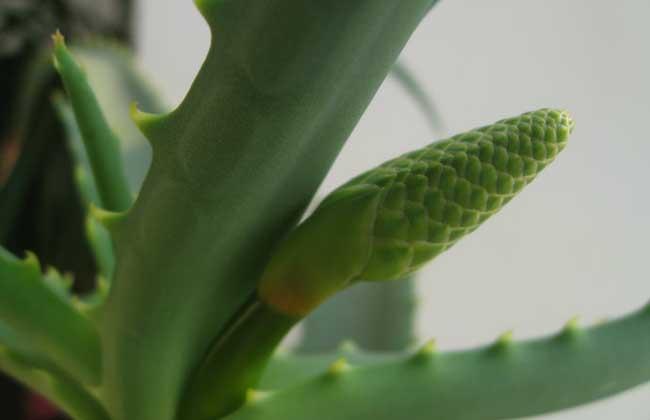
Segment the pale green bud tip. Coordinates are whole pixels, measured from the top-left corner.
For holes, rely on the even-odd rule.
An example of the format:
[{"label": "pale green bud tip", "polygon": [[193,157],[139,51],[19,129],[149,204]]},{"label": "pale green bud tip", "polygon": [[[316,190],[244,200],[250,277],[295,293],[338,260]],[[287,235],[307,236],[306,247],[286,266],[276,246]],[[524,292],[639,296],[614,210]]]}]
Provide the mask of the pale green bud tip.
[{"label": "pale green bud tip", "polygon": [[64,46],[65,46],[65,38],[58,28],[52,36],[51,36],[55,47]]}]

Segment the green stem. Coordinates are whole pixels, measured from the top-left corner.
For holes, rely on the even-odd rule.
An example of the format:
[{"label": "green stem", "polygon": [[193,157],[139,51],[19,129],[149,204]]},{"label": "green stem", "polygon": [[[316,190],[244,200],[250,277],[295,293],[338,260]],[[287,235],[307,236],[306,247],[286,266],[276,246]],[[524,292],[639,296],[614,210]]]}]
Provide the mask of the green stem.
[{"label": "green stem", "polygon": [[221,417],[235,410],[245,401],[246,391],[258,382],[271,355],[284,336],[299,320],[277,312],[253,295],[239,311],[212,347],[204,362],[197,371],[185,393],[179,417],[184,420],[208,420]]},{"label": "green stem", "polygon": [[214,38],[205,62],[181,105],[165,117],[134,113],[136,121],[153,145],[153,163],[133,208],[128,213],[115,240],[118,262],[104,317],[103,342],[106,348],[106,397],[116,409],[116,419],[167,420],[173,418],[186,383],[232,315],[252,293],[272,249],[296,223],[348,137],[418,23],[433,0],[375,0],[349,1],[259,0],[225,1],[204,0],[196,2],[209,23]]}]

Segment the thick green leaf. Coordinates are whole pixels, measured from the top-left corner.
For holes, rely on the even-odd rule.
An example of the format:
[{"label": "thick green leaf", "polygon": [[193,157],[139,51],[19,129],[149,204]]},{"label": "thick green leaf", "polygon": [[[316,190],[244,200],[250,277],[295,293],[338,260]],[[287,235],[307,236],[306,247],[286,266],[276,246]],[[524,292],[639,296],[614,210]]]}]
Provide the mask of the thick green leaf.
[{"label": "thick green leaf", "polygon": [[[576,406],[619,393],[650,380],[650,308],[624,318],[584,330],[570,324],[562,333],[548,338],[515,343],[506,335],[494,344],[480,349],[438,354],[430,345],[411,357],[364,366],[348,365],[340,361],[311,379],[282,391],[251,393],[247,404],[226,419],[231,420],[279,420],[324,419],[354,420],[371,418],[375,420],[392,420],[406,416],[411,420],[497,420],[537,415]],[[312,359],[312,364],[301,363],[312,370],[321,360]]]},{"label": "thick green leaf", "polygon": [[73,380],[62,375],[56,375],[36,367],[21,354],[14,352],[0,345],[0,370],[4,371],[22,383],[45,397],[75,419],[82,420],[110,420],[109,416],[97,399],[78,383]]},{"label": "thick green leaf", "polygon": [[110,211],[123,211],[128,209],[132,202],[132,196],[125,177],[119,145],[119,141],[103,115],[96,97],[82,69],[71,56],[65,45],[62,34],[58,33],[54,37],[54,51],[55,65],[62,78],[70,99],[90,163],[101,206]]},{"label": "thick green leaf", "polygon": [[279,390],[295,386],[305,382],[323,373],[335,362],[342,359],[355,366],[368,366],[401,360],[406,356],[406,352],[367,352],[358,348],[352,341],[341,343],[335,351],[306,354],[294,354],[282,351],[276,353],[270,361],[260,381],[256,388],[262,390]]},{"label": "thick green leaf", "polygon": [[10,332],[14,337],[13,342],[22,343],[16,350],[20,350],[27,342],[31,350],[41,358],[48,360],[62,370],[68,371],[73,377],[82,382],[94,384],[99,383],[101,375],[101,354],[98,334],[94,325],[74,308],[68,296],[63,296],[62,292],[66,287],[64,279],[56,273],[51,271],[42,276],[37,260],[32,256],[22,261],[17,259],[0,247],[0,321],[6,324],[4,337],[8,337]]},{"label": "thick green leaf", "polygon": [[138,192],[151,162],[151,147],[131,118],[129,106],[133,103],[152,112],[165,112],[170,108],[161,98],[159,93],[151,82],[156,77],[142,71],[133,53],[122,46],[106,41],[95,41],[73,44],[70,48],[87,75],[88,82],[96,95],[99,104],[108,123],[119,139],[122,158],[126,177],[132,192]]},{"label": "thick green leaf", "polygon": [[[86,72],[89,84],[95,92],[108,124],[116,133],[119,139],[122,159],[125,163],[125,174],[132,191],[138,191],[151,160],[151,148],[130,117],[128,106],[135,101],[150,109],[163,111],[166,107],[136,66],[134,58],[122,47],[105,42],[96,42],[73,45],[72,50]],[[85,150],[80,130],[70,105],[62,96],[57,96],[54,102],[65,130],[68,142],[75,164],[75,179],[84,205],[87,210],[89,205],[101,206],[88,155]],[[109,282],[112,278],[115,264],[110,234],[92,215],[88,215],[86,223],[86,236],[93,252],[101,275]]]},{"label": "thick green leaf", "polygon": [[136,113],[135,118],[153,146],[153,163],[134,206],[117,231],[117,270],[104,318],[107,353],[107,397],[118,410],[116,416],[170,420],[188,377],[197,367],[228,321],[251,294],[273,247],[298,220],[341,148],[433,0],[368,0],[354,1],[255,0],[221,1],[205,0],[196,2],[212,29],[213,41],[204,65],[180,107],[165,116]]}]

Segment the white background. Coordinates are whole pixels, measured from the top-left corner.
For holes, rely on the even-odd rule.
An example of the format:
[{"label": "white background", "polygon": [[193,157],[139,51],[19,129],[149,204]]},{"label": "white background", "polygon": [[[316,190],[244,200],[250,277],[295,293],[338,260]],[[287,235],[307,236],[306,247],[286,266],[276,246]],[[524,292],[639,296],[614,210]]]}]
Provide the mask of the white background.
[{"label": "white background", "polygon": [[[514,329],[517,339],[557,331],[569,318],[580,314],[586,324],[635,309],[650,299],[647,239],[650,233],[648,189],[650,145],[647,128],[650,121],[650,94],[649,1],[561,0],[530,1],[514,0],[443,0],[422,24],[403,53],[402,60],[413,68],[434,96],[451,134],[544,106],[568,108],[578,123],[570,144],[557,161],[503,211],[427,268],[421,275],[422,302],[418,328],[422,338],[436,337],[442,349],[466,347],[491,341],[503,331]],[[154,75],[172,103],[180,101],[201,62],[208,45],[208,31],[190,0],[143,0],[140,7],[139,44],[145,67]],[[417,110],[391,79],[383,86],[323,185],[322,194],[356,174],[398,154],[424,145],[434,140]],[[647,420],[650,416],[650,386],[589,407],[539,418],[551,420]]]}]

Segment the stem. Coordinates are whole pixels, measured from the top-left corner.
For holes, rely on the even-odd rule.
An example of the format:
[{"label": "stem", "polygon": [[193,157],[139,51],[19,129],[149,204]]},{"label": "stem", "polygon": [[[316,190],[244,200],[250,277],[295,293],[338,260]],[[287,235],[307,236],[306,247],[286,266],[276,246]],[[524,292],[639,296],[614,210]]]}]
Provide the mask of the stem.
[{"label": "stem", "polygon": [[193,378],[181,406],[179,418],[186,420],[207,420],[221,417],[235,410],[245,401],[246,391],[257,384],[275,348],[288,332],[299,320],[276,312],[254,294],[248,300],[241,308],[225,329],[223,334],[218,338]]},{"label": "stem", "polygon": [[203,0],[196,2],[212,28],[213,42],[203,66],[180,107],[165,116],[134,115],[153,148],[153,163],[136,201],[115,239],[118,263],[106,307],[102,334],[106,352],[106,399],[116,408],[115,419],[172,420],[190,375],[234,313],[252,293],[273,248],[296,223],[354,127],[418,23],[433,0],[372,0],[352,1],[256,0],[226,1]]}]

